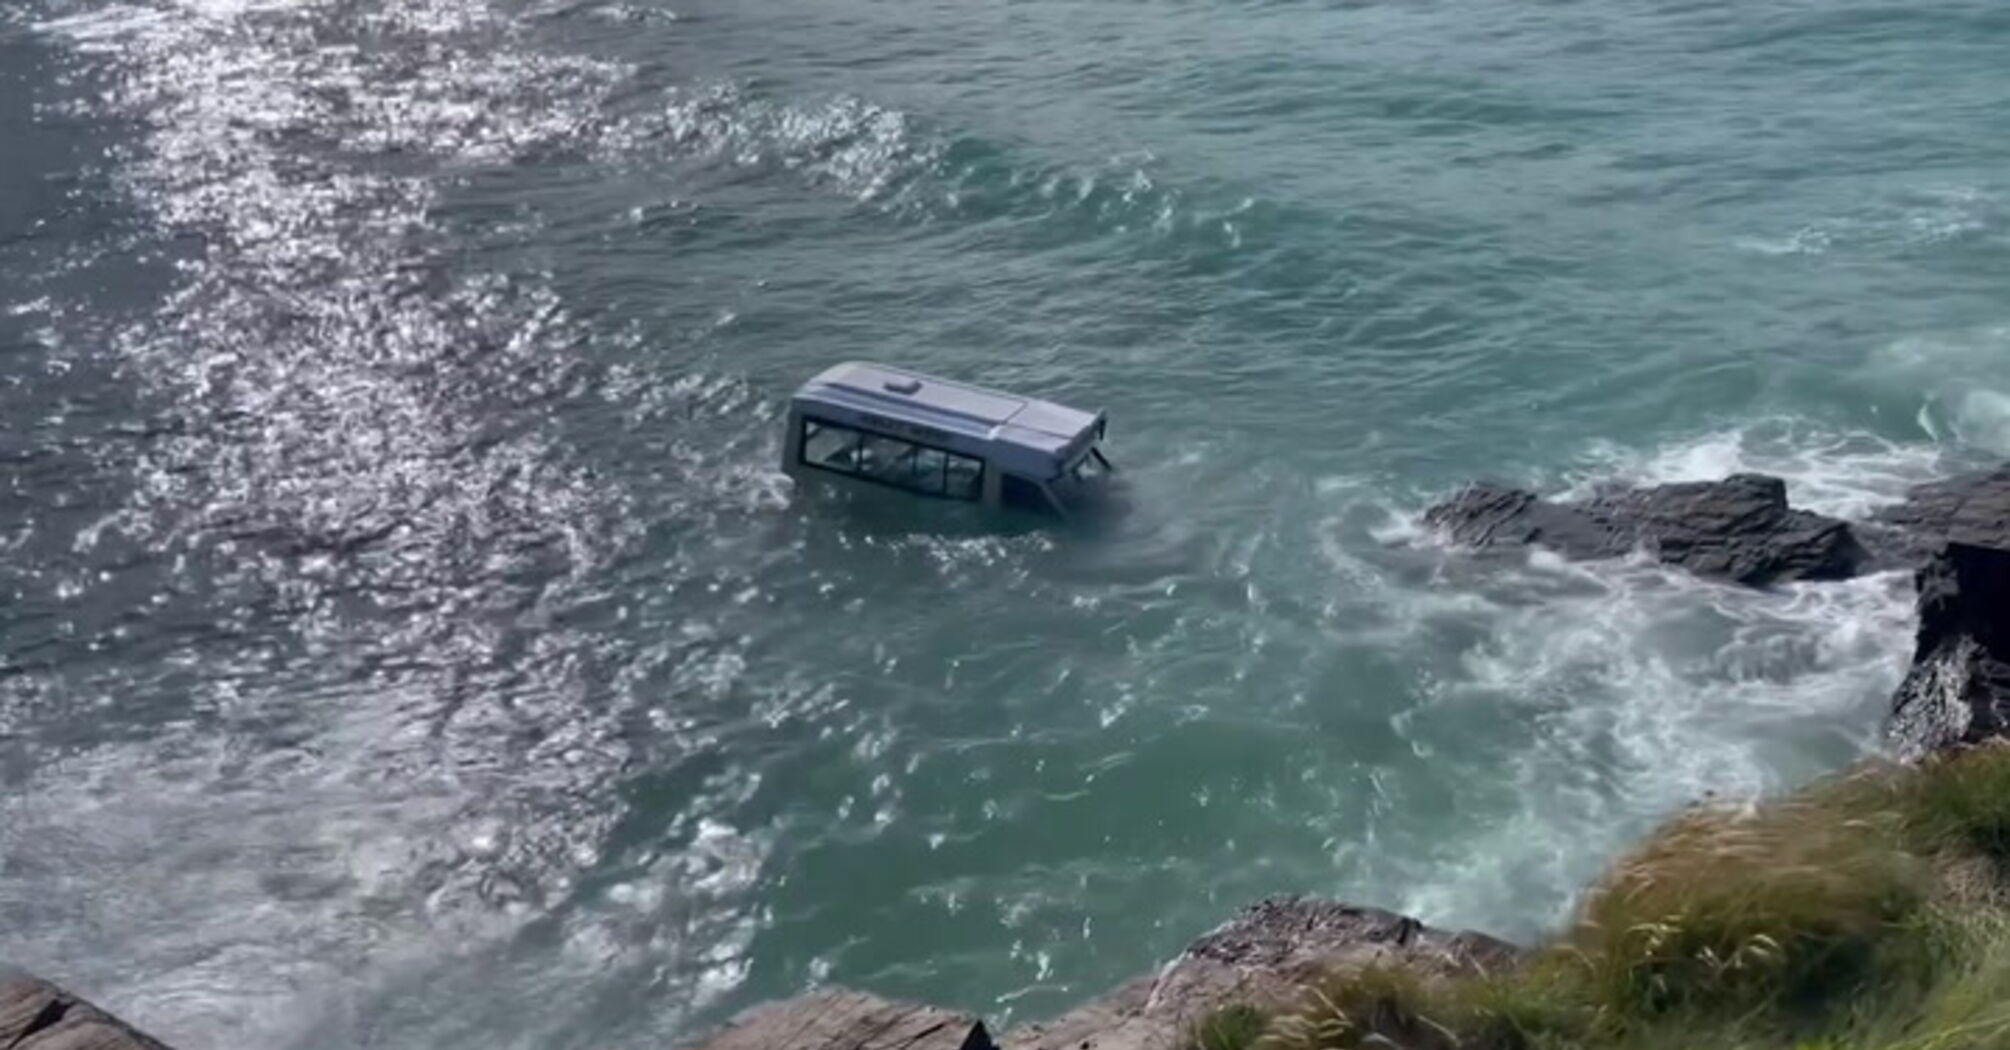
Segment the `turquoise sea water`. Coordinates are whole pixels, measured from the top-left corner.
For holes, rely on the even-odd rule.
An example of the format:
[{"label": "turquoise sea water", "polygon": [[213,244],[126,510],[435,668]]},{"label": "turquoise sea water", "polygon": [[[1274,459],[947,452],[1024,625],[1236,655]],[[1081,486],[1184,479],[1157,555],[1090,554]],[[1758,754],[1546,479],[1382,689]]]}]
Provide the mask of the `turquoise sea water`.
[{"label": "turquoise sea water", "polygon": [[[64,979],[183,1047],[660,1048],[754,1002],[826,980],[1031,1020],[1145,970],[1255,896],[1309,891],[1525,937],[1560,919],[1582,882],[1659,816],[1707,791],[1743,795],[1801,783],[1871,750],[1910,641],[1909,584],[1899,576],[1748,594],[1643,566],[1450,552],[1414,524],[1429,500],[1478,475],[1544,489],[1773,470],[1806,506],[1851,513],[2010,446],[2010,11],[1997,2],[1302,2],[1298,0],[22,0],[0,14],[0,958]],[[802,377],[850,357],[876,358],[1105,409],[1136,507],[1104,531],[991,533],[807,499],[777,473],[779,408]]]}]

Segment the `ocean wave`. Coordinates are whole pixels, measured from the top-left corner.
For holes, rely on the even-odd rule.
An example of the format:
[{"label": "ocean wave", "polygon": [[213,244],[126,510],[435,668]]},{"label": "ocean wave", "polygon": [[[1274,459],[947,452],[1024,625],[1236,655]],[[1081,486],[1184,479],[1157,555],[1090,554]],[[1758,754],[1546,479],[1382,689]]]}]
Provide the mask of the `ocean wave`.
[{"label": "ocean wave", "polygon": [[906,114],[853,96],[842,96],[815,103],[780,101],[754,95],[730,82],[692,88],[672,88],[660,109],[636,117],[625,132],[633,143],[657,141],[670,151],[666,159],[684,164],[721,163],[733,168],[788,172],[862,202],[891,202],[905,185],[931,168],[940,148],[914,131]]},{"label": "ocean wave", "polygon": [[1739,249],[1763,255],[1816,256],[1837,252],[1880,252],[1916,250],[1965,241],[2004,227],[2005,211],[1997,194],[1980,187],[1956,185],[1919,187],[1891,194],[1849,213],[1817,219],[1779,236],[1742,236],[1733,242]]},{"label": "ocean wave", "polygon": [[2003,363],[2010,351],[2010,326],[1994,325],[1967,330],[1910,336],[1876,347],[1868,356],[1862,371],[1866,380],[1882,390],[1895,388],[1914,392],[1918,399],[1915,421],[1926,436],[1953,449],[1972,449],[2000,456],[2010,454],[2010,383],[2005,383]]},{"label": "ocean wave", "polygon": [[1718,479],[1737,473],[1764,473],[1784,478],[1792,505],[1843,518],[1862,518],[1880,506],[1899,502],[1910,487],[1947,472],[1945,451],[1930,444],[1896,442],[1870,433],[1829,427],[1786,415],[1707,432],[1646,451],[1603,440],[1591,444],[1580,465],[1566,472],[1560,496],[1582,499],[1607,483],[1646,485]]},{"label": "ocean wave", "polygon": [[[1528,745],[1513,755],[1506,780],[1489,785],[1463,783],[1458,792],[1506,791],[1512,800],[1501,825],[1459,838],[1461,854],[1484,862],[1448,861],[1415,873],[1401,904],[1417,913],[1526,935],[1562,918],[1583,885],[1626,843],[1677,808],[1710,795],[1735,799],[1780,790],[1880,747],[1879,726],[1909,649],[1909,589],[1901,574],[1762,592],[1737,591],[1647,564],[1566,565],[1537,554],[1488,585],[1499,591],[1546,590],[1542,601],[1498,604],[1483,615],[1485,640],[1463,653],[1456,673],[1445,675],[1408,721],[1430,724],[1477,706],[1503,705],[1528,727]],[[1551,574],[1567,577],[1554,583],[1528,578]]]},{"label": "ocean wave", "polygon": [[[1353,618],[1375,609],[1377,644],[1407,648],[1428,672],[1416,703],[1396,716],[1398,731],[1426,756],[1453,746],[1470,751],[1473,726],[1493,725],[1504,739],[1485,750],[1497,760],[1430,767],[1486,826],[1430,834],[1457,842],[1456,851],[1422,840],[1395,816],[1381,835],[1402,837],[1393,857],[1344,852],[1345,864],[1396,890],[1401,905],[1425,917],[1528,936],[1562,920],[1582,887],[1608,859],[1675,809],[1707,796],[1747,798],[1787,788],[1882,749],[1882,722],[1911,648],[1912,598],[1905,573],[1756,590],[1702,580],[1644,558],[1572,563],[1539,548],[1508,558],[1476,558],[1416,526],[1419,508],[1384,504],[1374,533],[1383,544],[1427,556],[1425,568],[1355,554]],[[1779,416],[1640,449],[1603,441],[1538,485],[1561,498],[1580,498],[1607,484],[1660,484],[1756,471],[1782,476],[1796,505],[1831,514],[1859,517],[1948,470],[1941,450]]]}]

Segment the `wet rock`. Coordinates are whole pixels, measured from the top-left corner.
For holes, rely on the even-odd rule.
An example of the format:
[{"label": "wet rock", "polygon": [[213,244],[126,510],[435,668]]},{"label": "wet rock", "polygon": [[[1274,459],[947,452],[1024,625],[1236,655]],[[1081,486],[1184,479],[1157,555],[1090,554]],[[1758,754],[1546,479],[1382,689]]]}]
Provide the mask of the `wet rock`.
[{"label": "wet rock", "polygon": [[161,1044],[54,984],[24,974],[0,972],[0,1048],[7,1050],[168,1050]]},{"label": "wet rock", "polygon": [[1011,1030],[1003,1039],[1005,1050],[1166,1050],[1177,1045],[1195,1022],[1231,1003],[1280,1004],[1296,1000],[1306,983],[1336,969],[1376,962],[1396,963],[1431,973],[1471,973],[1509,965],[1521,955],[1516,947],[1477,933],[1449,933],[1388,911],[1308,898],[1287,897],[1262,900],[1200,939],[1165,967],[1055,1020]]},{"label": "wet rock", "polygon": [[1897,535],[1905,548],[1907,561],[1921,565],[1946,542],[2010,549],[2010,463],[1991,469],[1914,487],[1902,503],[1877,510],[1869,520]]},{"label": "wet rock", "polygon": [[830,989],[760,1006],[740,1016],[697,1050],[997,1050],[981,1021],[972,1016],[921,1005],[897,1002],[849,989]]},{"label": "wet rock", "polygon": [[1174,1050],[1194,1023],[1228,1004],[1280,1005],[1298,1002],[1306,984],[1338,969],[1378,962],[1406,966],[1427,974],[1477,973],[1510,966],[1520,958],[1522,949],[1482,934],[1441,931],[1392,912],[1309,898],[1283,897],[1260,901],[1196,941],[1169,964],[1057,1019],[1014,1029],[995,1045],[981,1022],[969,1015],[887,1000],[856,991],[828,990],[760,1007],[741,1016],[695,1050],[1000,1050]]},{"label": "wet rock", "polygon": [[1902,755],[1917,757],[1943,748],[1982,741],[2010,733],[2010,548],[1948,542],[1916,576],[1919,621],[1913,663],[1896,696],[1890,731]]},{"label": "wet rock", "polygon": [[1488,483],[1476,484],[1425,513],[1426,523],[1447,533],[1453,541],[1474,546],[1539,545],[1573,559],[1614,558],[1641,548],[1664,562],[1704,576],[1760,587],[1779,581],[1845,579],[1878,566],[1879,559],[1856,538],[1848,522],[1789,507],[1782,479],[1758,474],[1738,474],[1715,482],[1691,482],[1607,492],[1578,503],[1551,503],[1527,492]]}]

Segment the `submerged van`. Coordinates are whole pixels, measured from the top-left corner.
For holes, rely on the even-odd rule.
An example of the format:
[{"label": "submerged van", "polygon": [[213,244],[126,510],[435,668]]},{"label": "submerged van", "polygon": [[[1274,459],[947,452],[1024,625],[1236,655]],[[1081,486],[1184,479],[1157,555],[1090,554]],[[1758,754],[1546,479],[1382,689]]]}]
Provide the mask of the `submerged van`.
[{"label": "submerged van", "polygon": [[1104,415],[879,364],[852,362],[834,366],[805,383],[793,396],[787,420],[783,469],[794,478],[891,488],[920,496],[1068,516],[1095,502],[1113,468],[1099,447],[1107,429]]}]

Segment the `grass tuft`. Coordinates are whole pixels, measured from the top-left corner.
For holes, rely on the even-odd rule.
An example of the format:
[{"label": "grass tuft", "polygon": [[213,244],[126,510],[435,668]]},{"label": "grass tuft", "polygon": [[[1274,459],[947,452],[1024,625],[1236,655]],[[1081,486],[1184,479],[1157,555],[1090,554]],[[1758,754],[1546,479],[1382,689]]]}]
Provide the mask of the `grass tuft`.
[{"label": "grass tuft", "polygon": [[1188,1034],[1183,1050],[1255,1050],[1269,1023],[1265,1014],[1253,1006],[1242,1004],[1232,1004],[1215,1011],[1194,1024]]},{"label": "grass tuft", "polygon": [[1305,1009],[1274,1020],[1261,1050],[1314,1050],[1378,1046],[1393,1046],[1426,1050],[1451,1050],[1460,1044],[1454,1025],[1461,1019],[1452,1016],[1442,995],[1442,985],[1433,985],[1411,969],[1375,964],[1340,974],[1306,991]]},{"label": "grass tuft", "polygon": [[1914,954],[1902,933],[1927,896],[1928,867],[1899,847],[1896,822],[1883,818],[1844,819],[1817,803],[1785,802],[1751,814],[1717,808],[1696,810],[1678,817],[1608,874],[1585,901],[1569,941],[1583,962],[1590,993],[1615,1018],[1634,1020],[1680,1011],[1730,1011],[1798,1015],[1859,993],[1891,964],[1904,964]]},{"label": "grass tuft", "polygon": [[1999,864],[2010,862],[2010,749],[1999,744],[1935,758],[1915,776],[1903,778],[1900,794],[1908,833],[1921,851],[1950,850],[1969,852]]}]

